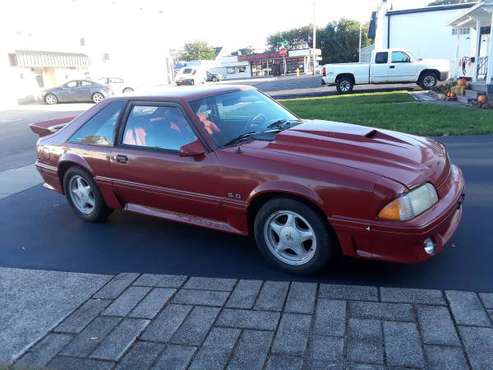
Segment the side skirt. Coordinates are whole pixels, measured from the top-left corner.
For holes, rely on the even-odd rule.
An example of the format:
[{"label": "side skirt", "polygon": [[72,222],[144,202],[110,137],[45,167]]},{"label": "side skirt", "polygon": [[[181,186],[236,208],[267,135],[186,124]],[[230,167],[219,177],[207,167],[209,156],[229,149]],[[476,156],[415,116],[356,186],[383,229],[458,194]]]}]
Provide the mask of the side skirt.
[{"label": "side skirt", "polygon": [[241,235],[245,235],[243,232],[226,223],[181,213],[163,210],[154,208],[131,203],[127,203],[122,210],[136,213],[160,218],[173,221],[194,225],[211,229],[232,233]]}]

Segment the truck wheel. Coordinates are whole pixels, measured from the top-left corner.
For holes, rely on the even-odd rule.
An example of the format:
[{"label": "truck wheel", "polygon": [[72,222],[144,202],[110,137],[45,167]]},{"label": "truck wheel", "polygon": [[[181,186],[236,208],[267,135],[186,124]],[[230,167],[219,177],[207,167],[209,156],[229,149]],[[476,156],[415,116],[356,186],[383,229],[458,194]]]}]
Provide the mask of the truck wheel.
[{"label": "truck wheel", "polygon": [[438,81],[436,74],[433,72],[426,72],[421,75],[421,76],[418,82],[418,85],[424,90],[429,90],[433,88],[437,85]]},{"label": "truck wheel", "polygon": [[336,84],[337,92],[341,94],[347,94],[352,92],[354,87],[354,83],[352,79],[349,77],[343,77],[338,80]]}]

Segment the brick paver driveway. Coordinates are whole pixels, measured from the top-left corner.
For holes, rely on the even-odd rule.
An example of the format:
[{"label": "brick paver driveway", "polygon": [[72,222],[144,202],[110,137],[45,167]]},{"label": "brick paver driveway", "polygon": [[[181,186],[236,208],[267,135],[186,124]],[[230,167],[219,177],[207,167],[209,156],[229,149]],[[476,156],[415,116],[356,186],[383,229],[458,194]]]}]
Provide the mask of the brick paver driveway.
[{"label": "brick paver driveway", "polygon": [[455,369],[491,369],[493,362],[493,294],[476,294],[471,292],[384,288],[276,281],[265,281],[124,273],[116,276],[76,310],[63,320],[18,360],[14,367],[41,366],[57,369],[223,369],[307,369],[348,368],[367,369],[400,368]]}]

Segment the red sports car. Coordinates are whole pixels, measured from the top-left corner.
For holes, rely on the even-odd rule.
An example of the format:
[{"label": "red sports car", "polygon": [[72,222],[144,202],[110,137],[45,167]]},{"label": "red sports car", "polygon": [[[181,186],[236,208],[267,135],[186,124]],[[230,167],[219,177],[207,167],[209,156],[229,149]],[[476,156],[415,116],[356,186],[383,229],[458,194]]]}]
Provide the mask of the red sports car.
[{"label": "red sports car", "polygon": [[37,145],[37,167],[45,181],[45,186],[66,195],[69,203],[78,216],[89,222],[104,221],[115,208],[244,235],[253,235],[260,250],[267,260],[291,272],[312,273],[322,268],[338,252],[350,256],[409,263],[424,261],[439,253],[458,227],[461,218],[464,193],[464,180],[460,169],[451,163],[444,146],[431,139],[350,124],[301,119],[256,89],[244,86],[176,87],[139,96],[124,96],[107,99],[77,117],[34,124],[31,128],[41,136]]}]

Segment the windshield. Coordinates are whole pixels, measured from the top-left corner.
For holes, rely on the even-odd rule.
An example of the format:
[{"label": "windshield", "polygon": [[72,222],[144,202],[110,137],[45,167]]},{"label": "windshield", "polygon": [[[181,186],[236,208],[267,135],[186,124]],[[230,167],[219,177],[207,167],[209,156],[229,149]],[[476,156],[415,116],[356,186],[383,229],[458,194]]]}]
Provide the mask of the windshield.
[{"label": "windshield", "polygon": [[[273,132],[272,128],[281,128],[273,125],[294,122],[298,122],[298,118],[268,97],[261,93],[255,90],[249,90],[247,91],[239,91],[216,96],[209,97],[194,101],[190,104],[194,112],[206,130],[212,137],[214,141],[217,145],[222,146],[245,134],[252,133],[257,133],[261,134],[265,131]],[[267,137],[273,138],[272,134]]]}]

